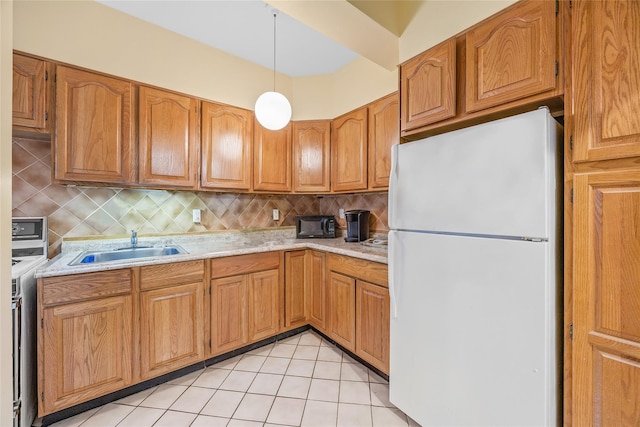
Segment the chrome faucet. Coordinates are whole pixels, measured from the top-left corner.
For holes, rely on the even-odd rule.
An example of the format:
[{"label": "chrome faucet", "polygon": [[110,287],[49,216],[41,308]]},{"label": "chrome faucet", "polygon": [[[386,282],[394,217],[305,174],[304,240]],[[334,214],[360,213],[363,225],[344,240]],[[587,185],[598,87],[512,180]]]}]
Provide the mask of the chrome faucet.
[{"label": "chrome faucet", "polygon": [[137,241],[137,233],[136,231],[132,229],[131,232],[131,247],[134,248],[136,247],[138,242]]}]

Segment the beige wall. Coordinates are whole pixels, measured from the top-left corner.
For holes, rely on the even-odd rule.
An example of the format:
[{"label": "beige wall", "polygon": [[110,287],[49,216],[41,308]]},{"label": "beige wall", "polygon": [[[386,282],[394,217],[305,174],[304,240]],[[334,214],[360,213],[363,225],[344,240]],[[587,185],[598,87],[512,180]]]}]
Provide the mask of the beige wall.
[{"label": "beige wall", "polygon": [[12,382],[13,378],[11,354],[12,342],[11,336],[12,328],[10,304],[11,298],[10,275],[11,268],[9,263],[11,251],[10,227],[12,186],[11,167],[11,123],[12,61],[11,57],[12,47],[13,4],[12,0],[0,0],[0,7],[0,243],[0,351],[2,355],[0,359],[0,426],[12,426]]},{"label": "beige wall", "polygon": [[397,70],[389,71],[362,57],[358,57],[334,74],[307,77],[294,79],[294,105],[305,105],[305,108],[296,115],[298,120],[305,120],[321,118],[334,118],[397,90],[398,86],[398,75]]}]

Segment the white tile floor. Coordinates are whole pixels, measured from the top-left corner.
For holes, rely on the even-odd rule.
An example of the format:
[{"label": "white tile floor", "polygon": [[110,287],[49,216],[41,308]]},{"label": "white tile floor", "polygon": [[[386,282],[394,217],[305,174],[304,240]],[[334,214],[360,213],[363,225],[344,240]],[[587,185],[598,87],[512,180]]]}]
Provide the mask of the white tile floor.
[{"label": "white tile floor", "polygon": [[52,424],[56,427],[123,426],[143,427],[148,426],[192,427],[293,426],[371,427],[417,426],[417,424],[389,402],[387,382],[312,331],[306,331],[292,337],[268,345],[119,400]]}]

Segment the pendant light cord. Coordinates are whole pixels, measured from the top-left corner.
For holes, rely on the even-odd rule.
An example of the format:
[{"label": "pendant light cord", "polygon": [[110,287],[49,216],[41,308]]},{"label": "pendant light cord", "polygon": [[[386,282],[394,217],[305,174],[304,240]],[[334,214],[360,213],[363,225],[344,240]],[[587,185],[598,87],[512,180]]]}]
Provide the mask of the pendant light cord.
[{"label": "pendant light cord", "polygon": [[273,53],[274,51],[273,66],[273,84],[274,90],[273,90],[275,93],[276,81],[276,17],[277,13],[275,10],[273,14],[274,20],[274,40],[273,47],[274,45]]}]

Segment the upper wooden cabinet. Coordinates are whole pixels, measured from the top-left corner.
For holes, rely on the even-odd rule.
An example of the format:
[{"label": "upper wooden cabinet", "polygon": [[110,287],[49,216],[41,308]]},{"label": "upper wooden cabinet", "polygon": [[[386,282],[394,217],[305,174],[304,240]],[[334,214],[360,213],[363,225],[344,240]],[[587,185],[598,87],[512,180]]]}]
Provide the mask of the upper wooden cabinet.
[{"label": "upper wooden cabinet", "polygon": [[331,165],[332,191],[339,192],[367,189],[368,162],[367,164],[368,114],[367,107],[363,107],[332,120],[331,149]]},{"label": "upper wooden cabinet", "polygon": [[293,191],[298,192],[330,192],[330,125],[330,121],[326,120],[319,121],[302,121],[293,123]]},{"label": "upper wooden cabinet", "polygon": [[139,183],[160,186],[195,188],[197,183],[199,143],[199,118],[198,101],[193,98],[162,90],[141,86],[139,90],[138,131],[138,157]]},{"label": "upper wooden cabinet", "polygon": [[443,120],[455,116],[456,112],[456,38],[451,38],[415,57],[404,63],[400,67],[400,79],[401,95],[403,102],[401,121],[401,131],[406,131]]},{"label": "upper wooden cabinet", "polygon": [[556,1],[524,0],[475,26],[466,32],[466,111],[471,112],[495,106],[554,89],[557,84],[556,21]]},{"label": "upper wooden cabinet", "polygon": [[253,132],[254,119],[251,111],[226,105],[207,102],[203,102],[202,107],[201,146],[202,144],[201,176],[200,187],[208,189],[251,190],[252,164]]},{"label": "upper wooden cabinet", "polygon": [[565,41],[564,29],[570,19],[569,1],[521,0],[492,16],[400,65],[401,135],[406,140],[413,140],[469,126],[546,106],[555,113],[563,110],[564,76],[563,72]]},{"label": "upper wooden cabinet", "polygon": [[46,61],[17,54],[13,54],[13,86],[12,109],[13,125],[14,129],[36,132],[49,133],[49,114],[52,95],[49,82],[50,64]]},{"label": "upper wooden cabinet", "polygon": [[577,1],[573,2],[572,37],[573,52],[571,58],[574,123],[573,132],[573,160],[579,162],[639,156],[640,152],[640,76],[639,68],[640,64],[640,2],[609,0],[605,1]]},{"label": "upper wooden cabinet", "polygon": [[111,183],[135,183],[135,146],[132,136],[132,101],[134,93],[134,87],[132,82],[63,66],[58,66],[56,85],[56,128],[54,144],[54,178],[63,181]]},{"label": "upper wooden cabinet", "polygon": [[290,123],[281,130],[275,131],[266,129],[259,124],[256,119],[255,123],[254,146],[254,183],[253,188],[258,191],[291,192],[291,180],[292,124]]},{"label": "upper wooden cabinet", "polygon": [[397,93],[392,94],[376,101],[368,106],[368,127],[369,131],[368,142],[369,157],[368,160],[368,172],[369,174],[368,185],[369,189],[384,189],[388,188],[391,165],[391,145],[399,143],[399,98]]}]

